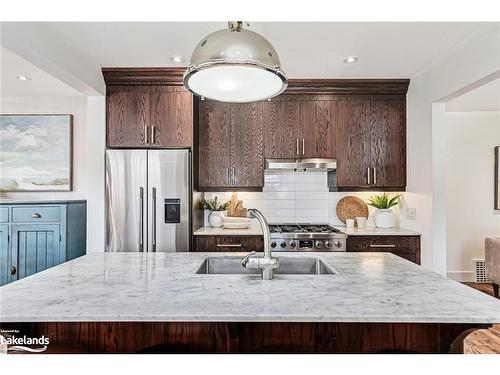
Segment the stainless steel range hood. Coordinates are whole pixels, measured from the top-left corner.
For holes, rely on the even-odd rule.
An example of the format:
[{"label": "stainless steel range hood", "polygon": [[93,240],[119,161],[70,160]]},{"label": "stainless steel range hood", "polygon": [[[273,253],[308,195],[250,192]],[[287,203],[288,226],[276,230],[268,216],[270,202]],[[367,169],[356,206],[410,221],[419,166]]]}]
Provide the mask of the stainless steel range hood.
[{"label": "stainless steel range hood", "polygon": [[266,171],[295,171],[299,172],[316,171],[332,171],[336,169],[337,164],[336,159],[316,158],[306,158],[304,159],[266,159]]}]

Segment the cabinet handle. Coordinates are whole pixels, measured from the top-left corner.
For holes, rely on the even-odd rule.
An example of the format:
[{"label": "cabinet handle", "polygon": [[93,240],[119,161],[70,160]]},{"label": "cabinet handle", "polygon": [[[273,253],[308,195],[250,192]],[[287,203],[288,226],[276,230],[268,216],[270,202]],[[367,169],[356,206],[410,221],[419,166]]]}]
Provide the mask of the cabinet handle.
[{"label": "cabinet handle", "polygon": [[298,156],[300,155],[299,148],[299,140],[297,137],[296,142],[296,155]]},{"label": "cabinet handle", "polygon": [[144,140],[145,144],[148,144],[148,127],[145,123],[144,125]]},{"label": "cabinet handle", "polygon": [[231,185],[230,170],[229,168],[224,168],[226,169],[227,185]]},{"label": "cabinet handle", "polygon": [[156,189],[154,186],[152,189],[152,251],[156,253]]},{"label": "cabinet handle", "polygon": [[377,171],[375,167],[373,169],[373,181],[374,185],[377,185]]},{"label": "cabinet handle", "polygon": [[241,248],[242,246],[241,242],[240,244],[218,244],[215,246],[220,247],[224,247]]},{"label": "cabinet handle", "polygon": [[235,167],[232,167],[232,185],[236,185],[235,174]]},{"label": "cabinet handle", "polygon": [[367,184],[370,185],[371,185],[370,170],[371,168],[368,167],[367,170]]},{"label": "cabinet handle", "polygon": [[302,142],[302,156],[306,155],[305,154],[305,140],[303,137]]},{"label": "cabinet handle", "polygon": [[370,244],[370,247],[373,248],[394,248],[397,246],[394,244],[385,244],[387,245],[381,244]]},{"label": "cabinet handle", "polygon": [[151,126],[151,144],[156,144],[155,141],[156,143],[155,138],[155,128],[156,128],[155,126]]},{"label": "cabinet handle", "polygon": [[32,213],[31,217],[34,218],[41,218],[41,214],[36,212],[35,212],[33,213]]},{"label": "cabinet handle", "polygon": [[10,267],[10,273],[11,275],[15,275],[17,271],[16,267],[13,265]]},{"label": "cabinet handle", "polygon": [[143,252],[144,250],[144,188],[140,186],[140,251]]}]

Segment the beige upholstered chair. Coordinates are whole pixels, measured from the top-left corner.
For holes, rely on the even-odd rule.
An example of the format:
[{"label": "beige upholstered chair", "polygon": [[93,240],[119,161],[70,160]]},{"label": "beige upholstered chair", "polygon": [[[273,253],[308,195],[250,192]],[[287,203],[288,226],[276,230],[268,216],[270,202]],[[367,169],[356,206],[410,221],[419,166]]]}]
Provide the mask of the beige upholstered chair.
[{"label": "beige upholstered chair", "polygon": [[495,297],[499,297],[500,271],[500,238],[492,237],[487,237],[485,240],[485,251],[486,273],[486,277],[491,280],[493,286],[494,292]]}]

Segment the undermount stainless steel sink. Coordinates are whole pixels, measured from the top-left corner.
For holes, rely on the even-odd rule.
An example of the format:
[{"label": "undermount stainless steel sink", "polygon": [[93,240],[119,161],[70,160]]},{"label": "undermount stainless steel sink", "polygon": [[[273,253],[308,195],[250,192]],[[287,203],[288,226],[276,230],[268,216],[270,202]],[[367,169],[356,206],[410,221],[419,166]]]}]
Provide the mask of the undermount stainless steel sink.
[{"label": "undermount stainless steel sink", "polygon": [[[294,275],[332,275],[337,273],[332,267],[321,258],[316,256],[304,257],[283,257],[279,258],[279,268],[275,269],[275,274]],[[196,274],[259,274],[262,272],[257,269],[248,269],[242,266],[243,257],[235,256],[213,256],[209,257],[205,257],[200,265],[196,270]]]}]

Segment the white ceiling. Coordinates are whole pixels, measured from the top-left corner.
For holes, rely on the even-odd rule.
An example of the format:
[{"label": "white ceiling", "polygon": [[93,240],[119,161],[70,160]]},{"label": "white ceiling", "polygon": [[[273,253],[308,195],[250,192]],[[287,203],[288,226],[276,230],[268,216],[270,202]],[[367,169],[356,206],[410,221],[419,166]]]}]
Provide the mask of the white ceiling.
[{"label": "white ceiling", "polygon": [[500,111],[500,78],[499,78],[466,93],[446,103],[446,110],[450,112],[488,111]]},{"label": "white ceiling", "polygon": [[[467,22],[459,23],[379,23],[259,22],[251,23],[249,29],[260,33],[269,39],[279,53],[284,70],[290,78],[411,78],[484,24]],[[104,22],[54,23],[10,23],[2,25],[2,44],[20,55],[36,55],[32,51],[37,50],[37,57],[51,52],[54,56],[43,56],[45,62],[50,60],[49,68],[54,61],[69,62],[62,70],[71,72],[71,76],[84,77],[88,85],[102,93],[103,89],[100,68],[104,66],[172,66],[171,55],[182,55],[188,61],[195,45],[208,33],[226,27],[226,22],[195,23],[191,22]],[[343,59],[350,55],[360,56],[360,61],[355,64],[344,64]]]},{"label": "white ceiling", "polygon": [[[52,96],[81,96],[81,93],[29,62],[4,48],[0,48],[0,53],[0,96],[5,97],[29,97]],[[17,79],[19,75],[30,77],[30,80],[24,81]]]}]

